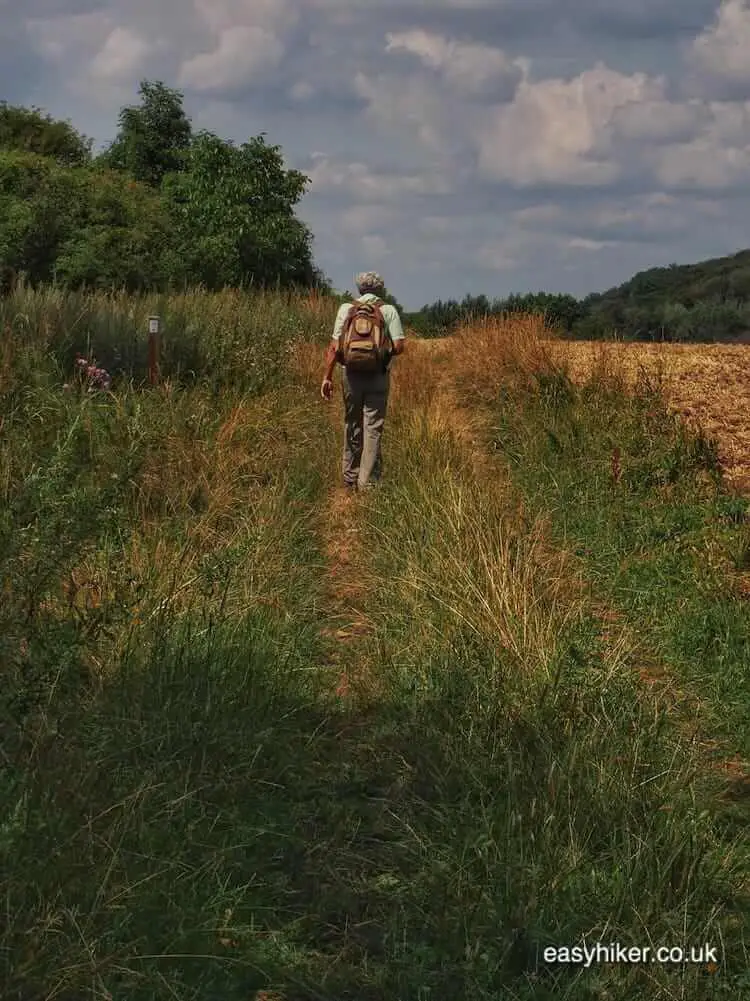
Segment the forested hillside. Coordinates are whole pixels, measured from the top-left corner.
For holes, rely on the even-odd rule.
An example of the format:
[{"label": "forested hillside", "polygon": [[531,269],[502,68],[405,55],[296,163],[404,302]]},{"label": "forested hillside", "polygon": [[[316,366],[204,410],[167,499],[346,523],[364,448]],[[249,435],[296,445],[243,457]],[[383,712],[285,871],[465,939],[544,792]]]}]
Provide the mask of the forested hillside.
[{"label": "forested hillside", "polygon": [[544,312],[550,324],[577,338],[599,339],[617,335],[625,339],[641,340],[708,341],[734,340],[750,333],[750,249],[733,255],[688,265],[654,268],[638,273],[626,283],[601,293],[594,293],[581,300],[565,294],[558,295],[541,292],[488,300],[486,296],[467,297],[460,302],[453,300],[435,302],[409,317],[410,324],[422,333],[446,334],[467,318],[504,313]]},{"label": "forested hillside", "polygon": [[583,302],[584,314],[575,332],[584,337],[601,337],[614,328],[620,330],[623,336],[634,339],[705,340],[731,339],[750,331],[750,249],[736,254],[688,265],[653,268],[639,273],[623,285],[600,294],[589,295]]}]

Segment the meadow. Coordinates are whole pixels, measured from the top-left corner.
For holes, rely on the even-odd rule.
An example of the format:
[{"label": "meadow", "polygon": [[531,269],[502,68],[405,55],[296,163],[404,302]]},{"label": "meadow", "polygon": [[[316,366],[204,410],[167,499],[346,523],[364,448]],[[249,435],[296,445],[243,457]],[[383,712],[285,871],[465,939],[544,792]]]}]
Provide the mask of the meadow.
[{"label": "meadow", "polygon": [[[469,1001],[637,1001],[748,997],[750,678],[746,583],[750,557],[747,505],[719,441],[681,418],[660,373],[558,341],[531,315],[473,323],[440,342],[414,339],[394,366],[382,485],[371,495],[346,497],[338,484],[342,404],[321,402],[317,390],[336,303],[323,297],[230,292],[142,298],[20,289],[0,302],[0,661],[1,665],[0,996],[21,1001]],[[554,963],[545,949],[596,943],[643,947],[712,947],[715,962]],[[163,317],[161,383],[147,385],[147,316]],[[80,351],[113,374],[111,390],[89,393],[73,366]]]}]

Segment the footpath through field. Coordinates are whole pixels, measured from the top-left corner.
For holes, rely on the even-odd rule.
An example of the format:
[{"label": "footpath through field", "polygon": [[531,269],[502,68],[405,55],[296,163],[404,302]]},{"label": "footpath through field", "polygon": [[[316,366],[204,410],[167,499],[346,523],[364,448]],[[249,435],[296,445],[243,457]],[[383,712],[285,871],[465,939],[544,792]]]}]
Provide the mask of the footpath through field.
[{"label": "footpath through field", "polygon": [[[747,917],[749,860],[741,832],[748,819],[745,805],[726,804],[727,777],[740,797],[745,772],[724,737],[714,740],[701,692],[660,663],[648,636],[600,594],[573,550],[553,541],[554,511],[535,510],[511,477],[508,462],[492,449],[503,375],[528,380],[549,355],[549,343],[522,327],[501,331],[506,360],[497,364],[499,342],[414,341],[394,369],[392,397],[384,440],[385,480],[367,497],[347,497],[332,489],[324,532],[329,564],[329,618],[324,627],[330,650],[331,690],[357,736],[346,753],[353,773],[367,774],[377,762],[389,781],[376,795],[382,805],[380,837],[393,838],[401,824],[405,835],[385,877],[400,907],[397,935],[415,938],[402,954],[405,965],[431,941],[413,975],[435,983],[436,996],[495,998],[502,983],[518,997],[559,997],[667,998],[676,983],[674,969],[649,967],[553,970],[540,961],[540,935],[567,941],[584,928],[630,943],[699,937],[724,942],[721,982],[708,967],[682,968],[680,998],[730,996],[742,987],[746,955],[737,935]],[[385,982],[416,989],[394,951],[387,952]],[[444,950],[456,959],[442,983],[434,965]],[[458,942],[436,912],[467,922]],[[406,883],[403,861],[414,849],[413,868]],[[337,429],[343,416],[337,402],[329,416]]]},{"label": "footpath through field", "polygon": [[[78,401],[51,395],[61,432],[43,477],[21,484],[19,525],[41,510],[35,564],[17,532],[7,644],[20,665],[11,677],[28,703],[37,698],[34,729],[20,717],[2,746],[1,791],[10,806],[0,826],[0,886],[8,921],[0,924],[0,995],[22,1001],[500,1001],[695,1001],[749,997],[747,808],[740,787],[734,803],[704,744],[713,736],[719,761],[741,745],[743,633],[709,580],[683,580],[681,559],[702,560],[702,536],[685,541],[685,531],[710,531],[703,507],[675,497],[704,454],[661,440],[661,416],[651,419],[654,463],[638,438],[611,485],[609,428],[635,435],[644,416],[607,392],[578,399],[553,369],[533,320],[438,343],[412,341],[394,367],[381,486],[364,496],[344,497],[338,485],[342,417],[339,385],[330,408],[319,399],[320,346],[295,351],[294,381],[253,399],[209,394],[199,388]],[[611,945],[694,950],[695,962],[569,962],[563,949]],[[96,600],[62,592],[55,576],[41,598],[27,582],[52,552],[71,573],[71,591],[89,581]],[[116,514],[80,553],[64,533],[85,514],[81,495],[92,509],[117,503]],[[720,689],[677,669],[697,653],[713,665]],[[82,460],[106,476],[108,490],[81,494]],[[46,455],[29,420],[15,439]],[[124,453],[138,456],[119,495]],[[643,528],[638,475],[650,483]],[[700,630],[685,637],[672,625],[692,619]],[[625,551],[624,569],[614,584],[607,575]],[[657,656],[669,639],[675,649],[668,664]],[[730,731],[712,732],[720,708]],[[664,582],[680,575],[677,600]],[[584,544],[572,544],[577,529],[591,532]]]}]

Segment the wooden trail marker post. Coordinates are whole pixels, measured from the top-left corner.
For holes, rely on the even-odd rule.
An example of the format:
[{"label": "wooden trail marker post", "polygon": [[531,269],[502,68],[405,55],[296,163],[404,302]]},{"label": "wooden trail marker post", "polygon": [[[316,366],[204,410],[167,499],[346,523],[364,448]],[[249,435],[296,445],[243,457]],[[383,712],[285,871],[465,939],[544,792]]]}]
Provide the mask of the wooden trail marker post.
[{"label": "wooden trail marker post", "polygon": [[148,341],[149,363],[149,381],[151,385],[156,385],[158,381],[159,369],[160,333],[160,317],[157,315],[151,315],[148,319],[149,338]]}]

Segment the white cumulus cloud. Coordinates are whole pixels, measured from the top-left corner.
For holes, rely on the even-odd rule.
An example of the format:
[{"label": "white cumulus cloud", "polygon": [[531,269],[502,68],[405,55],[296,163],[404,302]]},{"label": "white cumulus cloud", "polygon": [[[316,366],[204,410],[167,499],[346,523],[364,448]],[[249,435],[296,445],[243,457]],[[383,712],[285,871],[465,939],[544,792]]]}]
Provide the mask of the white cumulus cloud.
[{"label": "white cumulus cloud", "polygon": [[418,58],[424,66],[439,72],[450,86],[467,95],[483,93],[489,86],[507,82],[517,83],[523,75],[523,67],[520,61],[509,58],[501,49],[480,43],[470,43],[449,39],[441,35],[420,29],[414,29],[398,33],[388,33],[386,51],[391,52],[402,51],[410,53]]},{"label": "white cumulus cloud", "polygon": [[[520,0],[24,0],[14,5],[1,1],[0,84],[10,100],[44,105],[102,143],[114,137],[120,106],[136,102],[139,79],[159,79],[186,92],[185,108],[195,124],[240,141],[263,130],[281,146],[288,162],[313,178],[300,210],[311,222],[322,267],[337,267],[347,282],[356,256],[364,269],[380,256],[394,276],[410,275],[402,301],[485,290],[492,294],[551,284],[573,272],[582,292],[622,280],[648,260],[700,259],[747,240],[750,218],[740,194],[750,183],[750,46],[750,0],[709,0],[713,9],[703,26],[693,26],[696,9],[705,14],[706,0]],[[649,43],[624,45],[618,32],[638,24]],[[564,44],[552,27],[568,26]],[[561,199],[560,186],[577,189]]]},{"label": "white cumulus cloud", "polygon": [[669,147],[661,152],[656,171],[657,176],[661,182],[669,187],[683,187],[717,189],[723,189],[745,183],[750,177],[750,145],[743,148],[719,148],[704,136],[690,143]]},{"label": "white cumulus cloud", "polygon": [[607,155],[611,139],[609,130],[616,111],[632,103],[662,99],[664,80],[650,78],[645,73],[621,74],[600,62],[571,80],[555,79],[522,82],[512,103],[495,108],[473,133],[479,152],[479,170],[488,179],[508,182],[521,187],[543,183],[561,183],[597,186],[615,181],[621,173],[621,166]]},{"label": "white cumulus cloud", "polygon": [[284,46],[274,34],[261,27],[239,25],[223,29],[219,34],[218,43],[213,51],[196,55],[182,65],[179,76],[179,85],[199,91],[223,90],[242,86],[279,63],[284,53]]},{"label": "white cumulus cloud", "polygon": [[739,82],[750,82],[750,0],[723,0],[719,7],[714,23],[695,39],[692,46],[692,53],[698,64],[717,76]]},{"label": "white cumulus cloud", "polygon": [[438,174],[425,172],[412,174],[376,172],[362,162],[350,162],[340,163],[332,160],[323,153],[312,153],[313,166],[306,172],[316,190],[345,190],[361,201],[392,201],[409,194],[445,194],[451,189],[445,178]]},{"label": "white cumulus cloud", "polygon": [[680,102],[656,99],[628,103],[615,109],[612,116],[613,129],[618,136],[632,141],[665,144],[691,138],[700,127],[707,123],[710,118],[710,112],[704,103],[696,99]]},{"label": "white cumulus cloud", "polygon": [[461,130],[457,127],[456,105],[447,100],[445,95],[428,81],[418,76],[405,78],[395,75],[384,73],[372,77],[359,71],[353,81],[355,93],[366,103],[368,116],[383,129],[383,133],[400,131],[437,154],[443,153],[450,143],[450,135],[457,136]]},{"label": "white cumulus cloud", "polygon": [[750,102],[715,102],[705,105],[705,124],[686,140],[656,149],[645,155],[653,164],[655,175],[659,182],[666,187],[682,187],[716,189],[736,187],[750,181]]},{"label": "white cumulus cloud", "polygon": [[26,32],[33,48],[38,54],[55,63],[69,65],[83,56],[92,56],[104,42],[114,26],[109,16],[104,11],[95,11],[90,13],[26,19],[25,25]]},{"label": "white cumulus cloud", "polygon": [[293,4],[288,0],[194,0],[193,6],[200,19],[217,35],[225,29],[243,25],[249,25],[266,28],[270,30],[281,30],[292,25],[298,17],[297,5]]},{"label": "white cumulus cloud", "polygon": [[133,30],[117,26],[109,34],[103,46],[91,62],[90,71],[94,77],[105,80],[128,82],[141,73],[145,66],[147,57],[153,48],[148,41]]}]

